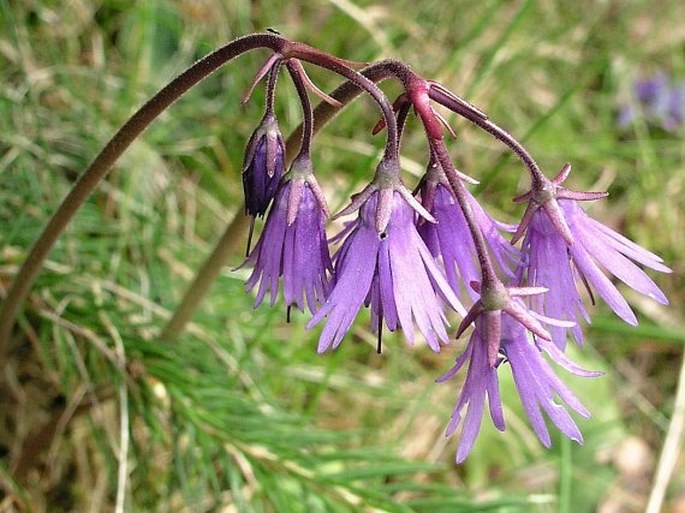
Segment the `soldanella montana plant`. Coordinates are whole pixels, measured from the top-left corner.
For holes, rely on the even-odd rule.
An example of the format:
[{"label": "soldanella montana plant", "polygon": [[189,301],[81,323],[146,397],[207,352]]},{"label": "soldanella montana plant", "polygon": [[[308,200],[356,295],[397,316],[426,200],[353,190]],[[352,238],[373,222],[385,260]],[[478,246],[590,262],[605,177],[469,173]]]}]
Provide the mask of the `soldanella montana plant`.
[{"label": "soldanella montana plant", "polygon": [[[380,352],[383,330],[401,330],[408,342],[424,341],[434,351],[461,349],[454,366],[436,380],[450,383],[457,374],[465,374],[447,430],[448,435],[461,428],[456,460],[464,462],[476,441],[486,403],[494,426],[506,429],[497,375],[508,366],[531,426],[544,446],[552,444],[545,415],[564,435],[581,444],[583,438],[570,412],[589,418],[590,413],[557,374],[557,368],[588,379],[599,375],[572,362],[565,354],[568,339],[583,345],[583,325],[590,322],[591,308],[583,298],[603,300],[622,320],[635,326],[637,319],[616,284],[616,280],[664,305],[666,297],[643,269],[671,272],[659,257],[587,215],[582,202],[604,199],[607,193],[576,191],[563,187],[572,167],[567,163],[551,178],[543,172],[525,147],[481,110],[437,82],[423,77],[402,62],[391,60],[360,66],[273,33],[244,36],[216,50],[177,77],[130,118],[85,171],[43,231],[14,280],[0,311],[0,356],[7,352],[12,324],[47,255],[75,212],[133,140],[180,96],[224,64],[245,52],[266,48],[270,53],[245,98],[264,80],[266,84],[265,114],[248,140],[242,171],[245,212],[252,219],[244,267],[251,269],[246,288],[255,294],[255,304],[284,302],[288,318],[292,307],[312,315],[306,327],[320,330],[317,352],[324,353],[340,346],[362,307],[368,308]],[[323,188],[316,179],[314,135],[334,114],[360,95],[369,95],[380,109],[381,119],[375,127],[358,127],[371,133],[385,132],[385,149],[367,185],[353,195],[348,206],[331,216]],[[513,199],[526,205],[518,226],[497,222],[468,190],[476,180],[458,170],[444,140],[453,130],[436,106],[460,116],[508,147],[520,159],[530,176],[530,191]],[[403,184],[400,166],[402,135],[410,114],[418,116],[426,141],[426,172],[412,192]],[[290,156],[273,106],[281,73],[290,76],[302,107],[303,123],[295,134],[300,147]],[[191,286],[166,333],[178,332],[194,312],[208,280],[223,263],[211,258]],[[326,69],[345,79],[340,87],[328,95],[316,87],[306,72],[303,63]],[[397,80],[403,92],[391,102],[377,84],[385,80]],[[325,228],[329,219],[351,215],[340,232],[329,238]],[[252,248],[252,227],[264,217],[260,236]],[[324,100],[315,110],[310,103],[310,91]],[[471,331],[465,346],[452,341]]]}]

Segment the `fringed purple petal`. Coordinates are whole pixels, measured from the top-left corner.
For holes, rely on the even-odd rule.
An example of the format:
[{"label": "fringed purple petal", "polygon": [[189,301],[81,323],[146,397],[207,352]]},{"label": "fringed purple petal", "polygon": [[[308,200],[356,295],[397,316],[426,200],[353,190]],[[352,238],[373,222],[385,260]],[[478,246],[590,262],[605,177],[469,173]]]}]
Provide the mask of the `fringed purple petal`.
[{"label": "fringed purple petal", "polygon": [[497,263],[501,270],[510,278],[514,277],[513,269],[515,269],[520,259],[520,251],[502,236],[501,231],[516,232],[516,226],[507,224],[497,221],[491,217],[471,194],[467,190],[467,196],[477,223],[488,243],[489,248]]},{"label": "fringed purple petal", "polygon": [[[424,192],[432,198],[431,213],[437,220],[436,224],[420,223],[419,232],[434,257],[442,256],[447,281],[456,294],[460,293],[462,284],[480,280],[480,273],[475,246],[461,208],[449,189],[440,183],[427,183],[422,190],[422,197]],[[477,222],[497,263],[506,274],[514,277],[511,269],[518,260],[518,252],[500,233],[501,226],[489,216],[468,192],[469,202]],[[475,301],[477,296],[467,286],[467,291]]]},{"label": "fringed purple petal", "polygon": [[645,295],[662,304],[668,304],[668,301],[663,293],[653,281],[639,268],[629,260],[603,241],[591,237],[587,237],[583,232],[577,236],[583,238],[583,242],[588,251],[603,267],[636,291]]},{"label": "fringed purple petal", "polygon": [[282,260],[286,229],[286,208],[288,192],[287,184],[279,189],[272,209],[269,214],[262,234],[257,244],[245,263],[254,264],[254,269],[246,284],[246,289],[251,290],[259,281],[259,287],[254,304],[255,308],[260,305],[266,293],[270,291],[270,304],[274,305],[278,292],[278,282],[282,272]]},{"label": "fringed purple petal", "polygon": [[611,309],[622,319],[629,324],[634,326],[638,324],[636,317],[630,308],[627,302],[613,284],[600,269],[587,251],[580,243],[570,248],[571,255],[575,264],[585,277]]},{"label": "fringed purple petal", "polygon": [[456,461],[459,465],[466,459],[472,448],[481,426],[487,385],[483,382],[483,386],[474,387],[468,399],[468,407],[465,418],[460,439],[458,444],[456,456]]},{"label": "fringed purple petal", "polygon": [[437,186],[433,210],[431,212],[436,218],[437,224],[423,223],[419,228],[419,232],[422,238],[430,249],[434,257],[442,256],[447,281],[455,293],[460,294],[461,284],[476,279],[481,279],[475,258],[475,247],[467,228],[460,210],[455,201],[443,186]]},{"label": "fringed purple petal", "polygon": [[337,347],[352,323],[369,291],[374,274],[379,242],[380,242],[373,226],[360,224],[349,236],[341,251],[345,250],[343,257],[336,260],[336,271],[337,281],[329,296],[321,307],[307,324],[307,328],[311,328],[328,315],[327,321],[320,336],[317,352],[321,353],[332,347]]},{"label": "fringed purple petal", "polygon": [[433,288],[438,292],[443,301],[463,317],[467,312],[464,306],[459,300],[443,274],[438,267],[429,251],[416,231],[412,231],[412,244],[417,248],[432,284]]},{"label": "fringed purple petal", "polygon": [[526,358],[521,352],[520,348],[514,345],[507,345],[503,348],[511,367],[515,384],[525,412],[537,437],[546,448],[551,447],[551,438],[542,414],[538,400],[538,393],[537,389],[540,385],[528,365]]},{"label": "fringed purple petal", "polygon": [[275,304],[278,294],[279,279],[283,276],[283,294],[286,305],[294,305],[303,312],[305,299],[312,314],[316,309],[318,304],[323,302],[329,290],[329,281],[328,274],[331,270],[331,263],[326,240],[322,212],[309,187],[304,187],[300,190],[301,196],[296,217],[291,224],[287,224],[287,215],[292,182],[288,181],[280,187],[260,238],[254,249],[243,265],[251,265],[255,268],[246,283],[247,290],[251,290],[259,283],[255,301],[255,307],[261,303],[268,292],[271,304]]},{"label": "fringed purple petal", "polygon": [[[577,342],[582,343],[582,331],[579,322],[581,316],[590,321],[582,302],[578,289],[581,276],[595,290],[620,317],[630,324],[636,324],[636,319],[629,306],[616,287],[608,278],[603,269],[617,276],[630,286],[662,303],[666,302],[665,296],[646,274],[627,258],[627,254],[636,255],[638,247],[626,239],[627,245],[615,231],[617,238],[610,237],[605,230],[599,229],[600,225],[589,218],[577,203],[562,199],[560,204],[576,240],[570,247],[556,231],[543,211],[539,211],[532,222],[524,243],[524,249],[527,253],[527,277],[529,285],[545,285],[551,290],[541,298],[534,298],[531,303],[536,311],[548,317],[575,322],[579,325],[569,328]],[[568,327],[551,326],[550,331],[557,346],[563,350]],[[647,262],[648,253],[640,255],[642,262]]]},{"label": "fringed purple petal", "polygon": [[[574,322],[578,323],[578,312],[582,307],[582,301],[578,293],[568,255],[566,243],[561,237],[554,234],[546,235],[551,231],[545,227],[540,227],[540,223],[546,223],[544,210],[539,210],[524,240],[523,247],[527,254],[528,260],[527,273],[527,285],[532,286],[544,286],[549,289],[547,293],[531,298],[531,304],[534,310],[547,317]],[[565,349],[567,329],[556,326],[550,326],[549,331],[555,344],[561,349]],[[573,332],[577,342],[582,344],[582,331],[579,333]]]},{"label": "fringed purple petal", "polygon": [[627,257],[645,266],[660,272],[669,273],[673,272],[670,268],[663,264],[663,260],[657,255],[640,246],[629,239],[596,220],[590,217],[585,214],[588,231],[597,237],[602,239],[616,250],[623,254]]},{"label": "fringed purple petal", "polygon": [[485,336],[487,329],[484,315],[476,318],[476,327],[463,354],[458,358],[454,367],[444,375],[437,379],[443,381],[454,376],[463,365],[466,359],[470,360],[467,376],[454,408],[451,420],[446,431],[446,436],[452,435],[462,420],[461,410],[468,405],[456,456],[457,463],[463,462],[471,451],[481,425],[485,400],[487,395],[490,414],[494,425],[500,430],[505,430],[505,425],[499,391],[499,384],[496,369],[488,364],[487,343]]},{"label": "fringed purple petal", "polygon": [[[439,352],[440,342],[448,343],[449,339],[446,330],[447,321],[443,311],[443,301],[456,309],[464,310],[447,284],[416,231],[413,210],[397,191],[391,194],[377,192],[371,194],[361,208],[357,221],[343,230],[348,234],[335,257],[335,284],[326,302],[306,326],[311,327],[328,315],[327,321],[320,338],[319,351],[338,345],[363,303],[371,307],[372,330],[379,331],[381,320],[385,320],[388,330],[393,331],[401,327],[409,343],[414,343],[414,322],[432,349]],[[382,222],[387,225],[383,233],[377,233],[378,215],[378,203],[381,198],[386,202]]]},{"label": "fringed purple petal", "polygon": [[536,343],[541,349],[547,353],[554,362],[567,371],[577,376],[589,378],[602,376],[604,372],[598,371],[590,371],[583,368],[571,360],[554,344],[539,338]]},{"label": "fringed purple petal", "polygon": [[306,185],[302,190],[299,211],[291,226],[286,232],[283,267],[283,285],[286,304],[295,304],[303,312],[305,297],[310,312],[314,313],[319,303],[323,303],[329,291],[329,282],[326,273],[332,269],[326,241],[323,213],[311,189]]},{"label": "fringed purple petal", "polygon": [[[506,315],[504,319],[502,349],[510,364],[515,383],[525,411],[537,436],[546,447],[551,446],[551,438],[542,414],[543,409],[562,433],[578,443],[582,443],[583,438],[575,422],[566,409],[554,400],[554,394],[558,395],[569,407],[583,416],[589,417],[589,412],[576,397],[556,375],[549,364],[543,357],[539,349],[530,342],[524,328]],[[553,344],[548,344],[547,347],[557,351]]]},{"label": "fringed purple petal", "polygon": [[450,370],[440,376],[434,380],[438,383],[441,383],[453,378],[462,367],[466,361],[470,359],[473,349],[473,345],[469,343],[467,347],[457,359],[456,358],[455,364]]},{"label": "fringed purple petal", "polygon": [[440,350],[439,341],[448,342],[448,337],[445,328],[446,321],[442,312],[442,306],[431,283],[420,248],[428,254],[421,240],[417,235],[413,220],[413,212],[400,195],[396,192],[393,204],[393,216],[388,227],[387,240],[390,253],[390,261],[393,279],[393,292],[400,325],[409,341],[413,340],[413,318],[430,346],[436,352]]},{"label": "fringed purple petal", "polygon": [[[585,224],[589,218],[578,205],[565,207],[569,211],[573,207],[574,216],[574,225],[577,237],[593,258],[607,270],[635,290],[649,297],[662,304],[668,304],[668,301],[663,293],[653,281],[644,272],[621,253],[621,249],[629,247],[622,244],[623,248],[617,248],[616,238],[603,236],[605,232],[598,229],[597,224]],[[634,247],[625,253],[635,253]],[[645,261],[645,254],[640,254],[641,260]],[[655,262],[654,264],[666,268]]]}]

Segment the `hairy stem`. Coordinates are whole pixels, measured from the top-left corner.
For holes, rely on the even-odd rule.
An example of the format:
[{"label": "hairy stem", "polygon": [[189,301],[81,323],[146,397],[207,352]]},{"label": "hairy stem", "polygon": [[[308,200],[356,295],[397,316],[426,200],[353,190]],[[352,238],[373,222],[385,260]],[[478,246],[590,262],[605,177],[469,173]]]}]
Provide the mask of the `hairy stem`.
[{"label": "hairy stem", "polygon": [[532,180],[534,184],[540,184],[545,183],[547,179],[532,156],[518,140],[512,135],[486,117],[479,115],[471,109],[465,106],[463,102],[457,102],[439,88],[433,87],[429,91],[429,95],[432,99],[456,113],[487,132],[510,148],[523,163],[529,172]]},{"label": "hairy stem", "polygon": [[343,61],[303,44],[292,42],[273,34],[253,34],[235,40],[216,50],[194,64],[162,89],[145,104],[126,122],[106,145],[79,178],[46,225],[32,247],[8,291],[5,301],[0,306],[0,362],[4,359],[9,348],[11,332],[17,315],[31,288],[48,254],[71,219],[120,156],[141,133],[167,108],[195,85],[229,61],[245,52],[259,48],[267,48],[288,58],[294,57],[328,69],[343,76],[371,95],[381,108],[388,130],[388,140],[386,146],[386,157],[399,157],[397,143],[397,128],[390,103],[375,83],[352,69]]},{"label": "hairy stem", "polygon": [[274,115],[275,97],[276,87],[278,79],[279,72],[281,68],[281,61],[277,61],[269,71],[268,80],[266,91],[265,110],[265,115]]},{"label": "hairy stem", "polygon": [[303,117],[299,155],[304,156],[309,156],[314,131],[312,106],[307,93],[305,82],[300,73],[300,68],[293,63],[289,61],[286,66],[294,84],[302,106],[303,113]]},{"label": "hairy stem", "polygon": [[167,108],[191,88],[230,60],[248,51],[259,48],[268,48],[278,53],[289,44],[288,40],[272,34],[253,34],[235,40],[216,50],[194,64],[162,89],[145,104],[126,122],[106,145],[79,178],[51,218],[29,252],[26,259],[14,280],[0,309],[0,362],[8,350],[12,327],[20,308],[27,296],[49,252],[73,216],[120,156],[141,133]]},{"label": "hairy stem", "polygon": [[[528,170],[534,183],[543,183],[547,180],[533,157],[515,137],[492,121],[481,111],[436,82],[427,81],[415,73],[404,63],[394,60],[386,60],[376,64],[376,66],[383,68],[384,72],[392,75],[400,81],[407,92],[418,86],[427,86],[427,91],[430,98],[451,110],[487,132],[510,148],[524,164]],[[427,129],[430,133],[435,129],[439,128],[439,123],[429,122]]]},{"label": "hairy stem", "polygon": [[352,69],[341,60],[300,43],[293,43],[283,55],[287,57],[298,58],[334,72],[344,77],[369,94],[379,106],[386,124],[387,136],[384,159],[392,159],[399,162],[398,130],[392,106],[383,92],[375,83],[363,74]]}]

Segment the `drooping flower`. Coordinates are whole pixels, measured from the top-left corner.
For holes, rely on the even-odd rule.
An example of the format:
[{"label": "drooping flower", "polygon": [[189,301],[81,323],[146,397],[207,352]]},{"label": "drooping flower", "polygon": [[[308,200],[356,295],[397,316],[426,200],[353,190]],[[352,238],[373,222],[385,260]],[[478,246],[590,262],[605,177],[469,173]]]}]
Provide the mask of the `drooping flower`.
[{"label": "drooping flower", "polygon": [[[595,194],[570,191],[559,185],[568,174],[570,168],[567,164],[559,176],[550,182],[553,197],[549,201],[555,208],[537,208],[526,218],[520,231],[525,233],[522,249],[524,256],[519,271],[520,280],[533,287],[545,287],[550,290],[544,297],[532,299],[532,308],[543,316],[577,323],[570,330],[574,338],[580,345],[583,335],[578,322],[581,316],[589,323],[589,317],[582,302],[578,289],[579,282],[596,292],[621,319],[632,325],[637,325],[637,319],[626,301],[608,276],[614,276],[630,287],[662,304],[667,304],[668,300],[660,289],[637,264],[662,272],[672,272],[663,263],[662,259],[609,228],[588,216],[576,200],[593,199]],[[565,348],[567,328],[562,326],[551,326],[550,330],[555,344],[561,349]],[[554,215],[563,219],[572,240],[562,234],[559,229],[560,222],[553,220]]]},{"label": "drooping flower", "polygon": [[329,274],[332,270],[324,224],[328,211],[325,200],[316,180],[311,172],[311,164],[308,160],[296,159],[291,167],[290,176],[281,183],[261,236],[253,251],[247,259],[246,264],[253,265],[254,269],[246,284],[249,291],[259,283],[254,307],[262,302],[266,294],[270,292],[270,302],[273,306],[278,294],[279,278],[283,277],[283,293],[287,307],[294,305],[303,312],[305,301],[312,314],[323,303],[330,289]]},{"label": "drooping flower", "polygon": [[[466,285],[466,290],[475,298],[472,289],[467,285],[482,278],[475,245],[462,210],[449,187],[440,181],[427,178],[422,186],[421,191],[422,204],[432,214],[437,222],[433,223],[419,221],[418,232],[435,258],[442,257],[448,282],[456,293],[460,293],[462,285]],[[501,235],[500,230],[513,231],[514,227],[497,222],[484,210],[473,196],[467,192],[467,198],[475,219],[482,233],[491,253],[501,270],[507,275],[513,278],[512,269],[518,262],[520,252]]]},{"label": "drooping flower", "polygon": [[372,327],[380,331],[383,320],[390,331],[401,328],[409,342],[414,342],[414,323],[418,327],[432,349],[439,352],[439,342],[447,343],[448,337],[445,327],[447,322],[443,309],[443,302],[464,316],[465,312],[419,235],[414,224],[414,211],[405,198],[409,195],[392,188],[367,189],[357,200],[363,201],[357,220],[346,229],[346,238],[335,256],[335,285],[323,306],[316,313],[306,327],[310,328],[327,317],[318,345],[319,352],[338,347],[363,303],[371,307]]},{"label": "drooping flower", "polygon": [[[520,272],[526,275],[526,282],[532,286],[545,286],[551,291],[542,298],[534,298],[531,303],[535,311],[555,318],[568,320],[576,323],[570,330],[575,340],[581,345],[583,339],[582,328],[578,322],[580,315],[589,323],[589,317],[577,289],[576,282],[577,276],[570,264],[567,243],[551,224],[544,211],[540,209],[533,217],[523,243],[524,257]],[[567,329],[562,327],[551,327],[550,332],[555,343],[561,349],[565,349]]]},{"label": "drooping flower", "polygon": [[481,427],[484,406],[487,395],[490,417],[497,430],[504,431],[505,425],[500,396],[497,368],[488,364],[487,316],[481,315],[475,321],[475,328],[463,353],[458,357],[454,366],[448,372],[437,379],[438,382],[443,382],[455,376],[467,360],[469,361],[467,376],[459,395],[446,431],[446,436],[451,436],[456,430],[462,420],[462,410],[467,407],[464,423],[456,454],[456,463],[461,463],[466,459],[474,444]]},{"label": "drooping flower", "polygon": [[597,377],[602,373],[584,370],[569,360],[552,342],[537,337],[534,343],[523,326],[505,314],[502,320],[502,332],[501,351],[510,366],[517,391],[527,416],[537,436],[545,447],[550,447],[551,441],[548,429],[542,414],[544,412],[558,429],[568,438],[582,445],[583,438],[575,422],[567,410],[554,399],[556,395],[582,417],[589,418],[591,414],[580,401],[555,373],[551,366],[542,354],[543,350],[557,364],[574,375],[585,377]]},{"label": "drooping flower", "polygon": [[267,111],[260,124],[250,137],[245,152],[242,174],[246,213],[253,217],[263,216],[275,195],[280,180],[285,170],[285,148],[282,136],[275,117],[271,112]]},{"label": "drooping flower", "polygon": [[[505,312],[488,312],[475,318],[475,327],[466,349],[458,358],[453,368],[436,381],[443,382],[455,376],[468,359],[469,365],[466,379],[458,398],[446,431],[446,436],[453,434],[463,419],[463,427],[456,454],[456,463],[462,463],[471,451],[481,426],[484,404],[487,397],[491,419],[495,427],[503,432],[505,425],[500,396],[497,373],[507,362],[511,366],[514,382],[525,411],[536,434],[544,446],[550,447],[551,440],[542,412],[544,411],[556,427],[565,435],[578,443],[582,443],[582,436],[569,412],[554,399],[556,395],[573,410],[584,417],[589,417],[590,413],[558,377],[541,352],[545,351],[553,361],[573,374],[585,377],[594,377],[601,373],[587,371],[574,364],[551,342],[537,337],[534,342],[524,326]],[[499,343],[500,357],[492,366],[488,354],[490,323],[498,322],[501,335]],[[464,418],[461,413],[466,406],[467,410]]]},{"label": "drooping flower", "polygon": [[529,310],[523,302],[522,297],[538,296],[547,292],[545,287],[506,287],[497,278],[491,277],[485,282],[484,286],[479,282],[471,282],[470,285],[473,290],[480,295],[468,312],[457,329],[456,338],[460,337],[470,325],[483,316],[487,318],[487,330],[484,335],[487,348],[488,362],[490,366],[495,366],[500,350],[500,344],[502,332],[501,317],[503,313],[508,314],[533,334],[545,340],[551,340],[550,334],[542,325],[540,321],[551,324],[569,327],[571,323],[539,315]]},{"label": "drooping flower", "polygon": [[[646,295],[661,304],[668,304],[668,300],[660,289],[635,262],[655,270],[668,273],[670,269],[664,265],[662,259],[609,228],[588,216],[576,201],[561,199],[559,203],[574,237],[574,243],[569,245],[552,225],[546,212],[540,208],[532,218],[523,246],[527,261],[525,271],[528,285],[548,287],[549,292],[543,297],[531,300],[535,310],[544,315],[578,323],[581,316],[589,323],[589,318],[578,290],[578,281],[586,281],[619,317],[629,324],[637,325],[636,317],[625,299],[607,275],[613,275],[638,292]],[[550,329],[556,345],[563,349],[565,345],[566,328],[553,325]],[[580,344],[583,340],[582,329],[577,324],[570,329],[574,339]]]}]

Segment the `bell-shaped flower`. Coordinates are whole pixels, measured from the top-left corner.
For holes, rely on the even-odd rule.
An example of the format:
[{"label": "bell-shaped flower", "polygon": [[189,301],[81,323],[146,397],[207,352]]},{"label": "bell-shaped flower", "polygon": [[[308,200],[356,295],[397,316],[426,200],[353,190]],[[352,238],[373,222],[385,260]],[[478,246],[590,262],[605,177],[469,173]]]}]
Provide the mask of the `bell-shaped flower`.
[{"label": "bell-shaped flower", "polygon": [[445,328],[448,323],[443,310],[443,303],[464,315],[466,311],[455,295],[417,232],[414,221],[414,208],[422,210],[408,191],[401,186],[381,188],[371,186],[357,196],[351,206],[361,206],[357,220],[345,229],[346,238],[334,258],[335,285],[323,306],[316,313],[307,326],[312,327],[327,317],[318,345],[319,353],[338,346],[363,304],[371,307],[373,329],[381,332],[383,320],[390,331],[401,328],[409,342],[414,343],[414,323],[418,327],[431,349],[439,352],[440,342],[447,343],[449,338]]},{"label": "bell-shaped flower", "polygon": [[[435,224],[419,219],[418,232],[435,258],[441,257],[444,265],[447,279],[455,293],[459,294],[463,285],[473,298],[476,298],[468,284],[480,280],[481,274],[475,245],[462,210],[448,185],[441,181],[433,179],[429,176],[421,185],[421,200],[424,207],[435,219]],[[475,220],[488,246],[488,249],[501,270],[513,279],[513,269],[519,261],[519,251],[501,235],[501,230],[513,231],[514,227],[495,221],[468,191],[466,196]]]},{"label": "bell-shaped flower", "polygon": [[[541,298],[534,298],[531,302],[534,310],[545,316],[577,323],[570,331],[578,343],[582,343],[582,330],[577,324],[581,316],[590,321],[578,290],[578,283],[582,282],[591,294],[593,289],[621,319],[632,325],[637,325],[637,319],[626,301],[610,278],[614,276],[636,291],[646,295],[661,304],[667,304],[668,300],[660,289],[637,264],[662,272],[672,272],[663,263],[662,259],[587,215],[578,201],[602,198],[604,193],[587,193],[570,191],[558,185],[567,177],[570,168],[567,164],[559,176],[550,182],[552,197],[542,208],[528,208],[521,232],[525,234],[522,250],[524,255],[519,272],[519,280],[532,287],[545,287],[550,291]],[[565,348],[567,327],[551,326],[551,333],[555,344],[561,349]],[[568,229],[568,236],[558,229],[562,224]],[[548,208],[552,202],[555,208]]]},{"label": "bell-shaped flower", "polygon": [[[471,451],[481,427],[484,405],[487,397],[490,416],[495,427],[502,432],[505,428],[499,389],[498,373],[507,362],[511,366],[514,382],[525,411],[537,436],[546,447],[550,446],[551,440],[542,412],[546,413],[554,425],[565,435],[578,443],[582,443],[582,436],[570,413],[554,399],[558,397],[582,417],[589,417],[590,413],[558,377],[542,353],[547,353],[551,360],[573,374],[585,377],[594,377],[601,374],[584,370],[572,362],[550,341],[538,336],[534,337],[520,321],[505,310],[483,310],[474,320],[475,327],[465,351],[459,356],[453,368],[436,381],[443,382],[454,377],[468,360],[469,368],[446,431],[447,437],[454,433],[463,420],[463,427],[456,454],[457,463],[463,462]],[[492,335],[497,336],[498,358],[493,362],[490,352],[493,344]],[[511,298],[512,302],[517,303],[517,308],[524,308],[519,298]],[[465,407],[466,411],[465,418],[461,412]]]},{"label": "bell-shaped flower", "polygon": [[283,278],[283,294],[287,307],[294,305],[303,312],[305,303],[313,314],[331,290],[329,274],[332,270],[324,224],[328,211],[325,199],[311,170],[311,163],[308,158],[298,158],[293,163],[288,177],[280,185],[260,238],[245,263],[255,267],[247,282],[248,291],[259,284],[255,303],[257,307],[269,292],[272,306],[278,296],[279,278]]}]

